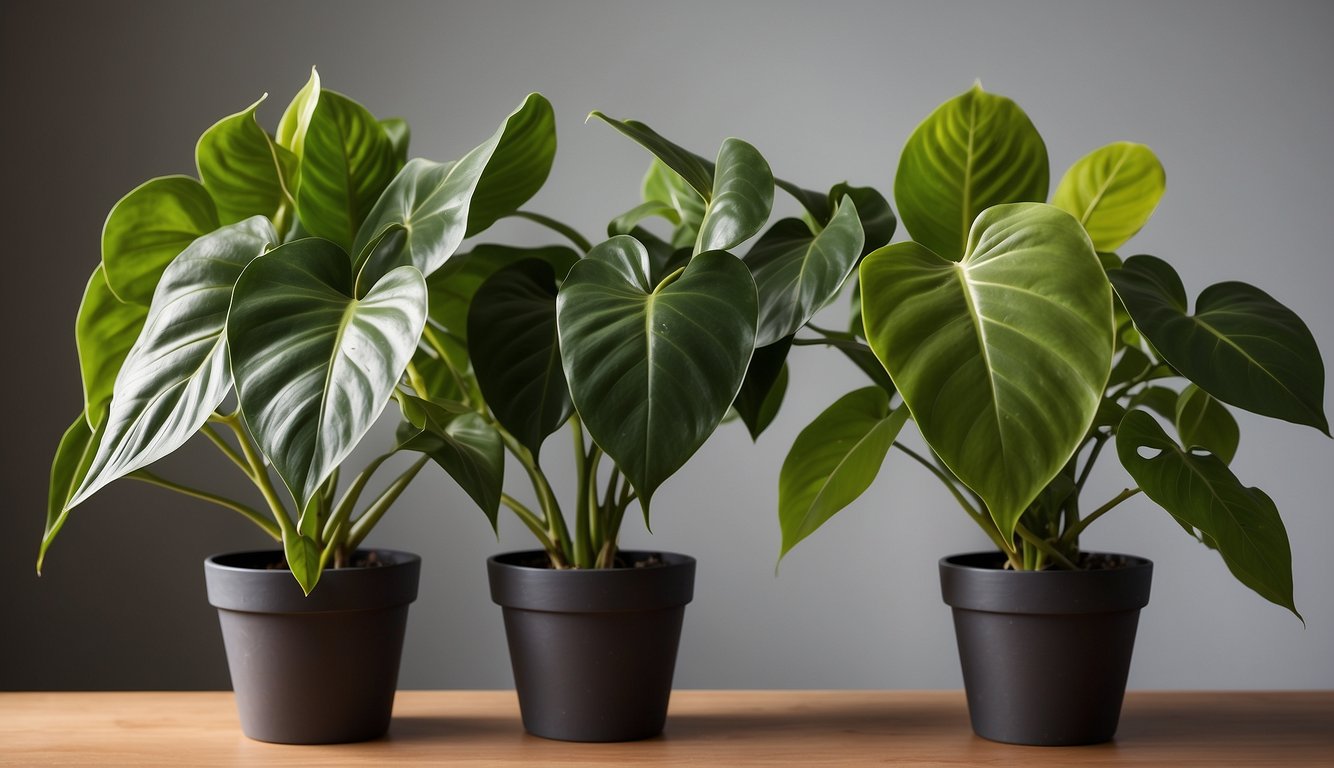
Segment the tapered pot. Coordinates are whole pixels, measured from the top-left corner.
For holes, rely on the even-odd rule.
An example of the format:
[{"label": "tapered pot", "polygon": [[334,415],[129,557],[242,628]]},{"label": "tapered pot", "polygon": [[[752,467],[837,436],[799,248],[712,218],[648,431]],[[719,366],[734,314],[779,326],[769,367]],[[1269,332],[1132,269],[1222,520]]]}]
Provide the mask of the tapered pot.
[{"label": "tapered pot", "polygon": [[369,562],[365,566],[325,570],[312,594],[306,597],[284,562],[281,550],[219,554],[204,561],[208,598],[218,612],[243,732],[254,740],[292,744],[317,744],[362,741],[381,737],[389,728],[409,605],[416,598],[421,558],[410,553],[378,550],[357,552],[352,562]]},{"label": "tapered pot", "polygon": [[948,556],[939,562],[943,599],[952,608],[971,723],[976,734],[989,740],[1026,745],[1080,745],[1109,741],[1116,731],[1141,608],[1148,603],[1153,563],[1137,556],[1092,555],[1097,561],[1121,563],[1116,567],[1077,571],[1059,570],[1028,572],[1003,570],[1003,558],[996,552]]},{"label": "tapered pot", "polygon": [[540,566],[547,556],[541,551],[500,554],[487,560],[492,599],[501,606],[524,727],[528,732],[545,738],[586,742],[630,741],[655,736],[664,728],[684,610],[693,595],[695,559],[680,554],[621,551],[622,560],[640,567],[587,570],[556,570]]}]

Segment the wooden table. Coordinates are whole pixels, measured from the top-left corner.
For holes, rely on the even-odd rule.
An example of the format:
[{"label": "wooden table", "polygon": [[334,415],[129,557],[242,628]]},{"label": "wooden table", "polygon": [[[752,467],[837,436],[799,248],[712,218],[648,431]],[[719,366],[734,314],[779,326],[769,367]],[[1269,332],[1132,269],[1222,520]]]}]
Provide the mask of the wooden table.
[{"label": "wooden table", "polygon": [[231,693],[0,693],[0,765],[194,766],[439,764],[485,766],[657,765],[662,766],[848,766],[852,765],[977,766],[1263,765],[1267,766],[1334,765],[1334,692],[1129,693],[1116,740],[1108,745],[1072,748],[1017,747],[984,741],[970,733],[961,692],[675,691],[665,735],[648,741],[622,744],[579,744],[542,740],[522,732],[513,691],[400,691],[389,736],[376,742],[318,747],[272,745],[249,740],[240,733]]}]

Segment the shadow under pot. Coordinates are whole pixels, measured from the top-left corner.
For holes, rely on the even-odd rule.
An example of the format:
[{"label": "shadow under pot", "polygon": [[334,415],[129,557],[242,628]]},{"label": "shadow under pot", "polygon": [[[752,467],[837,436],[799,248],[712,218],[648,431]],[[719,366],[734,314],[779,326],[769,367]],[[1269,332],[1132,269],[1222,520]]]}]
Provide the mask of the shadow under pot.
[{"label": "shadow under pot", "polygon": [[1005,571],[1003,556],[995,551],[944,557],[939,563],[943,600],[952,607],[971,725],[976,735],[998,742],[1046,746],[1095,744],[1111,740],[1117,727],[1141,609],[1149,600],[1152,563],[1144,558],[1114,554],[1085,553],[1081,562],[1091,564],[1086,570]]},{"label": "shadow under pot", "polygon": [[320,744],[364,741],[383,736],[390,724],[409,604],[416,599],[421,559],[415,554],[384,550],[356,551],[352,567],[325,570],[312,594],[305,596],[278,550],[215,555],[204,562],[209,603],[217,608],[243,733],[254,740],[290,744]]},{"label": "shadow under pot", "polygon": [[495,555],[487,561],[492,600],[501,605],[524,728],[543,738],[584,742],[628,741],[654,737],[664,729],[684,609],[693,597],[695,559],[680,554],[622,551],[618,560],[627,566],[608,569],[551,569],[542,550]]}]

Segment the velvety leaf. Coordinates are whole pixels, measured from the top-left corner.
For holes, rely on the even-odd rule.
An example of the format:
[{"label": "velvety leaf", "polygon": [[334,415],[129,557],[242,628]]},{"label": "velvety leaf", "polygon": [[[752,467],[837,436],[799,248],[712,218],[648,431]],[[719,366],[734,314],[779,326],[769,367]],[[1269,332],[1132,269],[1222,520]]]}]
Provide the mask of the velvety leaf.
[{"label": "velvety leaf", "polygon": [[406,420],[399,430],[400,449],[419,452],[431,457],[479,506],[495,528],[498,522],[498,511],[502,493],[505,456],[503,442],[498,432],[477,413],[457,413],[435,402],[400,394],[400,400]]},{"label": "velvety leaf", "polygon": [[45,527],[35,568],[40,575],[46,552],[66,520],[69,512],[69,501],[76,487],[80,485],[95,455],[99,438],[98,433],[91,429],[86,415],[81,414],[65,432],[57,448],[50,471],[48,501]]},{"label": "velvety leaf", "polygon": [[1103,147],[1080,159],[1069,169],[1058,185],[1052,199],[1052,204],[1074,215],[1086,229],[1096,249],[1100,251],[1113,251],[1120,247],[1144,226],[1156,208],[1165,190],[1165,173],[1159,160],[1147,146],[1129,142],[1117,142]]},{"label": "velvety leaf", "polygon": [[554,111],[549,101],[540,94],[532,93],[504,122],[493,137],[459,162],[463,169],[471,168],[478,160],[481,164],[481,174],[467,210],[467,236],[472,236],[486,229],[498,219],[515,211],[539,191],[549,175],[557,148]]},{"label": "velvety leaf", "polygon": [[1294,604],[1290,546],[1279,512],[1270,498],[1260,489],[1244,486],[1218,457],[1206,452],[1186,451],[1169,438],[1153,417],[1142,411],[1131,410],[1118,428],[1117,449],[1121,462],[1147,496],[1187,527],[1196,529],[1211,540],[1236,578],[1266,599],[1297,614]]},{"label": "velvety leaf", "polygon": [[408,153],[411,135],[409,124],[403,118],[387,118],[379,121],[389,139],[394,159],[396,171],[406,164],[408,157]]},{"label": "velvety leaf", "polygon": [[757,241],[745,258],[759,293],[760,309],[757,345],[766,346],[795,333],[838,294],[862,254],[863,235],[855,204],[846,196],[827,225],[815,236],[804,222],[790,218],[780,220]]},{"label": "velvety leaf", "polygon": [[300,89],[281,117],[275,137],[278,144],[289,150],[299,161],[303,154],[305,137],[321,93],[320,78],[316,68],[312,67],[310,77],[306,85]]},{"label": "velvety leaf", "polygon": [[298,160],[292,152],[277,143],[258,123],[256,110],[266,97],[262,98],[245,110],[220,120],[201,135],[196,148],[196,161],[200,179],[216,204],[219,220],[224,224],[234,223],[256,215],[274,218],[281,208],[293,206]]},{"label": "velvety leaf", "polygon": [[[307,232],[334,242],[350,253],[357,253],[361,248],[354,248],[359,229],[395,174],[394,150],[383,126],[363,106],[343,95],[329,90],[322,90],[310,119],[300,160],[300,182],[296,200],[299,217]],[[363,239],[368,242],[378,229]]]},{"label": "velvety leaf", "polygon": [[525,259],[495,272],[477,291],[468,314],[469,355],[484,398],[498,421],[536,457],[544,439],[567,421],[574,410],[561,362],[556,313],[557,282],[551,264],[537,259]]},{"label": "velvety leaf", "polygon": [[244,268],[278,237],[268,219],[255,216],[195,240],[165,269],[143,328],[116,376],[111,403],[96,457],[69,506],[77,505],[108,483],[172,453],[194,435],[231,390],[232,381],[224,330],[233,287]]},{"label": "velvety leaf", "polygon": [[[646,203],[658,203],[668,206],[676,213],[677,222],[669,243],[675,248],[692,248],[698,237],[699,229],[705,213],[705,199],[680,176],[655,156],[642,182],[642,196]],[[632,231],[609,233],[610,234],[636,234]]]},{"label": "velvety leaf", "polygon": [[1188,385],[1177,400],[1175,412],[1175,425],[1183,444],[1188,448],[1204,448],[1225,463],[1229,464],[1235,455],[1240,439],[1239,428],[1235,420],[1226,407],[1208,394],[1194,385]]},{"label": "velvety leaf", "polygon": [[289,489],[299,508],[303,508],[332,470],[345,459],[382,412],[414,352],[426,319],[427,299],[425,281],[414,267],[401,267],[386,274],[362,299],[352,297],[351,259],[334,244],[316,237],[283,244],[251,263],[238,279],[226,329],[241,410],[250,431]]},{"label": "velvety leaf", "polygon": [[788,376],[786,361],[793,340],[790,335],[771,344],[755,349],[741,387],[737,394],[732,406],[745,425],[753,440],[757,440],[759,436],[775,417],[787,387]]},{"label": "velvety leaf", "polygon": [[124,301],[148,306],[165,267],[195,239],[218,228],[219,224],[218,212],[212,198],[202,184],[188,176],[167,176],[150,180],[131,191],[112,208],[102,232],[102,258],[108,284],[117,297]]},{"label": "velvety leaf", "polygon": [[594,248],[568,275],[557,298],[558,328],[563,365],[576,409],[593,440],[609,455],[634,486],[645,511],[654,490],[686,462],[720,423],[741,385],[754,347],[757,300],[751,275],[740,261],[725,252],[709,252],[695,257],[673,282],[651,285],[647,274],[648,253],[635,239],[619,235]]},{"label": "velvety leaf", "polygon": [[1241,282],[1222,282],[1206,288],[1197,299],[1194,315],[1188,314],[1186,292],[1176,272],[1165,262],[1152,256],[1142,255],[1129,258],[1121,269],[1107,273],[1136,325],[1165,361],[1202,389],[1222,401],[1262,415],[1307,425],[1329,434],[1328,422],[1323,410],[1324,368],[1318,347],[1309,329],[1296,314],[1261,290]]},{"label": "velvety leaf", "polygon": [[779,483],[779,518],[782,531],[781,557],[863,493],[874,480],[887,453],[908,417],[908,409],[901,407],[891,413],[888,394],[880,387],[866,387],[845,395],[824,411],[798,435],[782,466]]},{"label": "velvety leaf", "polygon": [[112,397],[116,378],[148,315],[148,309],[141,305],[121,302],[112,292],[106,280],[104,267],[100,265],[90,278],[76,318],[75,330],[85,402],[85,414],[92,429],[97,429],[105,420]]},{"label": "velvety leaf", "polygon": [[1046,146],[1026,114],[1010,99],[984,92],[978,85],[940,106],[913,132],[903,150],[895,179],[894,194],[902,220],[913,240],[946,259],[956,259],[963,253],[970,227],[981,211],[998,204],[1046,200],[1049,181]]},{"label": "velvety leaf", "polygon": [[1022,203],[992,207],[977,218],[963,259],[953,262],[914,242],[890,245],[867,256],[860,270],[867,340],[888,371],[928,443],[959,478],[983,498],[1003,535],[1009,536],[1023,511],[1077,449],[1094,418],[1110,371],[1113,346],[1111,291],[1085,232],[1070,215],[1045,204]]},{"label": "velvety leaf", "polygon": [[772,209],[774,185],[772,173],[763,156],[751,145],[739,139],[727,138],[720,147],[714,173],[713,187],[695,246],[695,253],[734,248],[758,232],[768,219]]}]

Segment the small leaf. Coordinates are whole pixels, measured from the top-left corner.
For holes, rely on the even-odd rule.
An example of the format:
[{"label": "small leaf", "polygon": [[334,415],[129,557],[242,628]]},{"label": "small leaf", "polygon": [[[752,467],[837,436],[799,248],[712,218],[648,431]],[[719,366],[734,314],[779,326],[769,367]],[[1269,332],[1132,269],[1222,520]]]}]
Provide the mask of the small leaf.
[{"label": "small leaf", "polygon": [[963,254],[971,225],[982,211],[997,204],[1045,201],[1048,192],[1049,174],[1046,146],[1026,114],[1011,99],[987,93],[979,85],[939,106],[910,136],[901,156],[893,190],[901,219],[915,242],[952,261]]},{"label": "small leaf", "polygon": [[727,138],[719,150],[713,181],[713,187],[695,246],[695,253],[733,248],[757,233],[768,219],[772,208],[774,184],[771,170],[762,155],[751,145],[739,139]]},{"label": "small leaf", "polygon": [[679,212],[672,206],[666,203],[658,201],[646,201],[615,218],[608,225],[608,236],[631,235],[640,223],[646,219],[654,217],[661,217],[675,225],[679,225],[681,221]]},{"label": "small leaf", "polygon": [[300,160],[300,183],[296,198],[298,217],[308,233],[334,242],[350,253],[357,253],[359,248],[353,248],[359,229],[395,173],[394,151],[384,128],[363,106],[343,95],[329,90],[322,90],[310,119]]},{"label": "small leaf", "polygon": [[1236,452],[1239,442],[1239,427],[1227,408],[1202,390],[1192,384],[1186,387],[1178,398],[1175,411],[1175,425],[1183,443],[1188,448],[1203,448],[1219,458],[1225,464],[1230,464]]},{"label": "small leaf", "polygon": [[1074,215],[1086,229],[1098,251],[1113,251],[1119,248],[1145,225],[1155,210],[1165,190],[1165,173],[1159,160],[1147,146],[1128,142],[1117,142],[1103,147],[1083,157],[1070,168],[1060,182],[1052,198],[1052,204]]},{"label": "small leaf", "polygon": [[46,521],[36,565],[37,573],[40,575],[46,552],[62,527],[69,513],[69,501],[75,489],[80,485],[90,466],[99,442],[99,434],[90,428],[88,420],[83,413],[65,432],[58,446],[51,466]]},{"label": "small leaf", "polygon": [[879,387],[867,387],[845,395],[824,411],[798,435],[780,471],[779,490],[779,517],[782,530],[781,557],[863,493],[875,478],[888,451],[908,417],[908,409],[901,407],[891,413],[888,395]]},{"label": "small leaf", "polygon": [[467,211],[467,227],[466,236],[470,237],[486,229],[498,219],[517,210],[540,190],[548,176],[553,163],[557,145],[554,111],[549,101],[539,93],[528,94],[523,103],[507,117],[493,137],[459,162],[466,168],[470,167],[469,158],[475,154],[481,162],[482,171]]},{"label": "small leaf", "polygon": [[431,457],[479,506],[496,529],[498,522],[498,511],[502,493],[505,455],[501,436],[479,414],[472,412],[459,414],[438,403],[400,394],[399,398],[407,421],[399,429],[400,449],[419,452]]},{"label": "small leaf", "polygon": [[289,568],[306,595],[311,593],[317,584],[321,575],[320,550],[316,542],[310,538],[295,531],[284,531],[283,540],[285,557]]},{"label": "small leaf", "polygon": [[403,118],[387,118],[379,121],[384,129],[392,147],[392,152],[395,162],[396,171],[406,165],[411,135],[409,124]]},{"label": "small leaf", "polygon": [[1179,398],[1178,393],[1169,388],[1161,386],[1150,386],[1143,389],[1132,396],[1129,402],[1129,408],[1135,408],[1146,407],[1168,420],[1174,419]]},{"label": "small leaf", "polygon": [[[692,248],[698,237],[699,229],[705,213],[705,199],[680,176],[655,156],[642,182],[642,196],[646,203],[660,203],[669,207],[675,212],[677,221],[669,244],[674,248]],[[637,236],[633,231],[610,233],[609,234],[629,234]]]},{"label": "small leaf", "polygon": [[1194,315],[1188,314],[1186,291],[1173,267],[1154,256],[1138,255],[1127,260],[1122,268],[1107,273],[1138,328],[1164,360],[1195,384],[1220,400],[1255,413],[1313,427],[1328,435],[1330,429],[1323,409],[1324,367],[1320,352],[1309,329],[1295,313],[1259,289],[1241,282],[1222,282],[1206,288],[1197,299]]},{"label": "small leaf", "polygon": [[196,160],[200,178],[216,204],[221,224],[235,223],[256,215],[274,218],[281,207],[293,205],[298,160],[292,152],[276,143],[258,123],[256,111],[264,96],[245,110],[222,119],[207,130],[200,138],[196,147]]},{"label": "small leaf", "polygon": [[300,89],[281,117],[275,137],[278,144],[287,149],[299,160],[303,154],[305,137],[321,92],[320,78],[316,69],[312,67],[310,77],[306,85]]},{"label": "small leaf", "polygon": [[[598,118],[651,152],[665,167],[677,175],[707,203],[714,191],[714,172],[713,163],[669,141],[645,124],[635,120],[620,120],[612,118],[599,111],[594,111],[588,116]],[[649,179],[645,178],[645,199],[662,199],[657,196],[649,196]],[[654,175],[654,169],[650,168],[650,175]]]},{"label": "small leaf", "polygon": [[881,193],[870,187],[856,187],[843,182],[834,186],[829,193],[829,204],[832,208],[845,196],[849,197],[856,206],[857,215],[863,228],[864,240],[861,257],[889,243],[897,227],[897,220],[888,202]]},{"label": "small leaf", "polygon": [[[1258,488],[1246,488],[1219,458],[1211,454],[1197,455],[1178,446],[1146,411],[1129,411],[1118,429],[1117,449],[1120,460],[1145,494],[1189,529],[1198,529],[1219,551],[1231,572],[1243,583],[1268,600],[1297,614],[1294,604],[1290,546],[1282,520],[1272,500]],[[1158,452],[1151,459],[1140,455],[1141,448]]]},{"label": "small leaf", "polygon": [[782,401],[788,382],[786,361],[793,338],[789,336],[766,346],[756,348],[746,372],[745,378],[732,406],[745,425],[753,440],[757,440],[759,436],[773,420]]},{"label": "small leaf", "polygon": [[123,301],[148,306],[165,267],[195,239],[218,228],[220,223],[216,206],[205,187],[194,179],[186,176],[168,176],[153,179],[137,187],[115,204],[107,218],[102,235],[102,258],[108,284],[115,295]]},{"label": "small leaf", "polygon": [[125,303],[118,300],[107,284],[104,267],[100,265],[90,278],[76,318],[75,330],[85,402],[85,413],[91,428],[96,429],[104,422],[112,397],[116,378],[148,315],[148,309],[142,305]]}]

